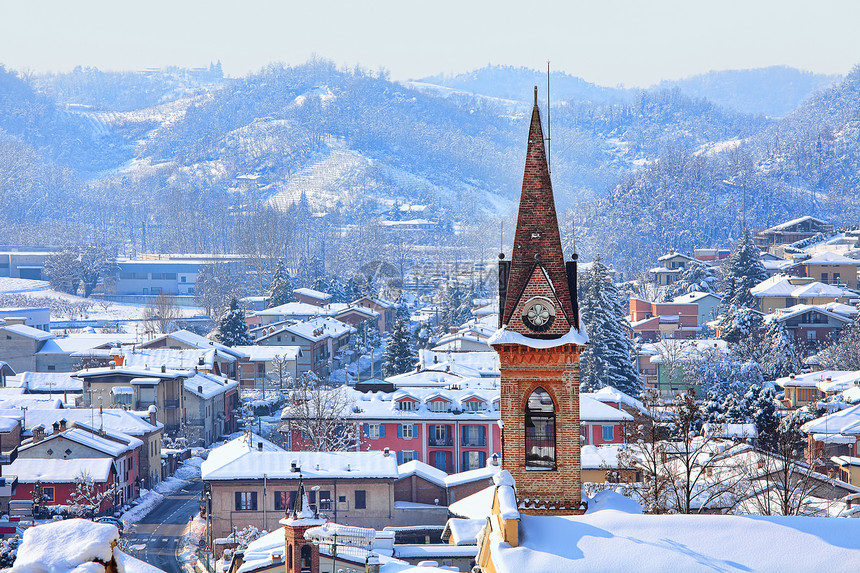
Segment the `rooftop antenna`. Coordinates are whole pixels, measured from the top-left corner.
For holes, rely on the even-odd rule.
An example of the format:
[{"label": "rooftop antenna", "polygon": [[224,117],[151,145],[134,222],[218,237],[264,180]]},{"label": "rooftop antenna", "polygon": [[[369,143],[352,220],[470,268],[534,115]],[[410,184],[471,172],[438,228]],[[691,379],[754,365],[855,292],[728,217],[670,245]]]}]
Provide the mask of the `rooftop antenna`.
[{"label": "rooftop antenna", "polygon": [[551,173],[551,118],[550,95],[550,61],[547,59],[547,136],[546,140],[547,144],[547,155],[548,173]]},{"label": "rooftop antenna", "polygon": [[503,227],[504,223],[503,219],[501,220],[500,221],[500,248],[499,252],[502,253],[503,251]]},{"label": "rooftop antenna", "polygon": [[577,252],[576,244],[575,223],[575,214],[574,216],[571,223],[572,227],[572,245],[573,253],[576,254]]}]

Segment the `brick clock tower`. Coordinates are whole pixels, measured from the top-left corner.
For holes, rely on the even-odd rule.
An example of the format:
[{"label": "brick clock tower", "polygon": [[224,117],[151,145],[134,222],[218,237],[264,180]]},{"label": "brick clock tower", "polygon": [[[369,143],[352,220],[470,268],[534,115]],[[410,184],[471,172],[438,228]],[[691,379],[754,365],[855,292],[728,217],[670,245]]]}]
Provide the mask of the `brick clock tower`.
[{"label": "brick clock tower", "polygon": [[576,257],[565,263],[562,249],[535,87],[535,102],[531,118],[525,167],[512,255],[508,261],[500,253],[499,276],[499,329],[489,341],[500,357],[501,376],[502,466],[516,479],[519,512],[538,515],[581,514],[585,509],[581,494],[579,393],[579,358],[588,336],[580,330],[576,285],[577,278]]}]

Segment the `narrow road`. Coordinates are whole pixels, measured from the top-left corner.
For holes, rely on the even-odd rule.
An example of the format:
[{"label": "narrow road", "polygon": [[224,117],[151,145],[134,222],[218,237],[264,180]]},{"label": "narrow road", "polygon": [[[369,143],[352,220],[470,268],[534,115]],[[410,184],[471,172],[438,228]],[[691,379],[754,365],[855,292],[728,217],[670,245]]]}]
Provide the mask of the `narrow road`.
[{"label": "narrow road", "polygon": [[184,529],[189,520],[199,512],[199,500],[203,487],[202,481],[196,480],[187,486],[168,496],[145,517],[138,523],[132,527],[128,535],[128,545],[145,545],[146,548],[138,552],[132,552],[136,557],[169,573],[183,573],[176,558],[177,548]]}]

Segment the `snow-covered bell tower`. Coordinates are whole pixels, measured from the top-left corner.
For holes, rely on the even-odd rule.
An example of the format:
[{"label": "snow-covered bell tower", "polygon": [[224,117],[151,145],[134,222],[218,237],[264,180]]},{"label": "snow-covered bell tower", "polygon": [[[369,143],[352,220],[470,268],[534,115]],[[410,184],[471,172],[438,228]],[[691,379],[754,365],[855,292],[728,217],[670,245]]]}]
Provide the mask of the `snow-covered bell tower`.
[{"label": "snow-covered bell tower", "polygon": [[512,254],[509,261],[499,254],[499,329],[488,342],[500,355],[501,377],[502,465],[516,481],[518,503],[521,513],[547,515],[582,513],[585,508],[581,493],[579,394],[579,357],[588,337],[580,327],[576,290],[577,274],[576,259],[565,262],[562,248],[535,87],[535,101],[531,119],[524,174]]}]

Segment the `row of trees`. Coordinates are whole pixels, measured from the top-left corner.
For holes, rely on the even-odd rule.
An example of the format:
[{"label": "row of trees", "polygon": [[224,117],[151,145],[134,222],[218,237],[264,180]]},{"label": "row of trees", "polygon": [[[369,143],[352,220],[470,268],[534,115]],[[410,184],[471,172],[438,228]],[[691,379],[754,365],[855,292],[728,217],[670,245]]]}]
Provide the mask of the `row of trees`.
[{"label": "row of trees", "polygon": [[803,458],[805,435],[799,428],[811,415],[805,411],[780,419],[774,409],[763,411],[756,423],[759,434],[754,447],[743,441],[728,442],[720,437],[721,425],[709,423],[710,411],[689,393],[680,395],[667,407],[647,392],[644,399],[648,412],[625,426],[625,444],[618,454],[618,469],[608,470],[609,482],[629,482],[631,467],[641,474],[639,481],[623,486],[625,493],[638,501],[646,511],[653,513],[739,512],[766,515],[796,515],[808,511],[807,501],[819,488],[826,489],[826,480],[821,481],[813,470],[813,462]]}]

